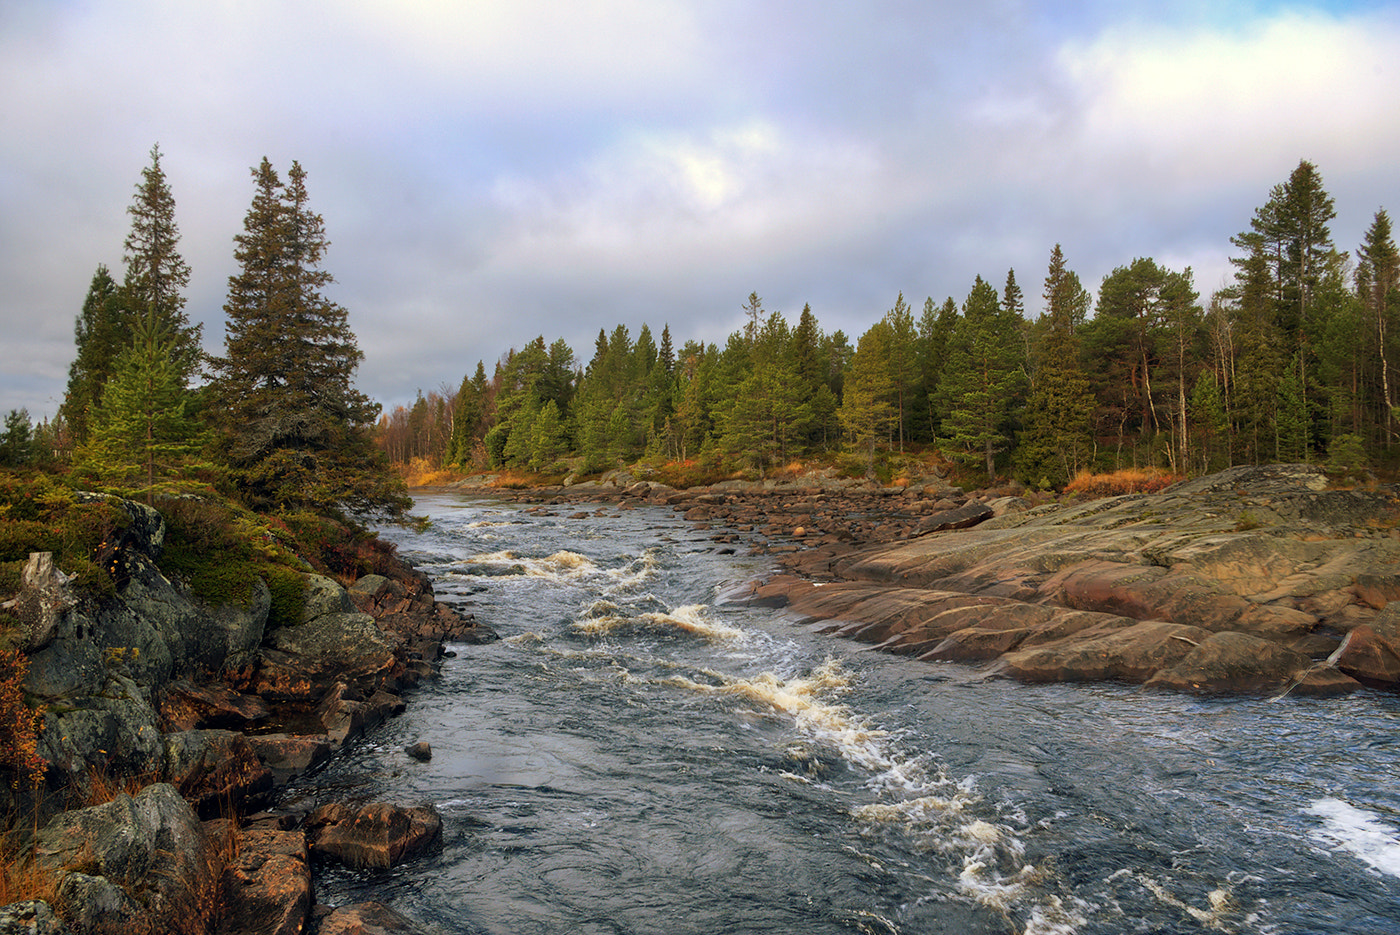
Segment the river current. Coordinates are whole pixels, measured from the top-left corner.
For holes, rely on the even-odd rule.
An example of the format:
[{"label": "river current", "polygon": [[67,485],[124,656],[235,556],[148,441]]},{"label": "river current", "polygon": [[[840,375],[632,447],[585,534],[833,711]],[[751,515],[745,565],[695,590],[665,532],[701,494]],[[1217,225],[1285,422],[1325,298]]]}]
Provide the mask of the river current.
[{"label": "river current", "polygon": [[[433,579],[438,596],[495,628],[503,639],[486,646],[451,646],[439,679],[413,692],[407,712],[372,732],[352,753],[288,790],[292,803],[334,797],[436,805],[445,821],[441,849],[390,871],[320,870],[316,899],[329,905],[375,899],[443,933],[1116,933],[1400,933],[1400,698],[1367,690],[1342,699],[1201,699],[1113,685],[1025,685],[989,677],[976,667],[922,664],[797,627],[780,612],[728,602],[769,560],[721,546],[665,508],[587,507],[588,518],[530,513],[524,507],[452,494],[420,495],[416,509],[434,521],[425,532],[385,531]],[[402,751],[416,739],[431,743],[433,758],[420,764]]]}]

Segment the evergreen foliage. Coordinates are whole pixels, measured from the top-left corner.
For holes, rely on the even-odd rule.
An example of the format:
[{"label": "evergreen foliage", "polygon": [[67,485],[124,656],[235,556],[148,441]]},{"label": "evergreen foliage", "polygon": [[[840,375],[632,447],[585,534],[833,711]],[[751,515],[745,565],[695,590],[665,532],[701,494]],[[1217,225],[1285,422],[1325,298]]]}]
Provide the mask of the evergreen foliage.
[{"label": "evergreen foliage", "polygon": [[1025,481],[1039,487],[1062,487],[1091,464],[1094,449],[1093,420],[1095,405],[1089,379],[1081,359],[1080,336],[1075,327],[1076,310],[1087,304],[1087,296],[1074,273],[1066,269],[1060,244],[1054,245],[1044,286],[1046,306],[1042,334],[1024,418],[1024,426],[1017,454],[1019,472]]},{"label": "evergreen foliage", "polygon": [[185,299],[182,292],[188,285],[191,270],[178,251],[180,236],[175,217],[175,203],[160,161],[159,145],[151,147],[151,164],[142,171],[142,178],[128,212],[132,220],[131,229],[124,243],[125,271],[122,294],[133,320],[143,315],[153,315],[157,326],[167,333],[172,344],[172,359],[184,381],[188,382],[198,368],[202,357],[200,344],[202,325],[191,325],[185,313]]},{"label": "evergreen foliage", "polygon": [[91,411],[98,403],[116,357],[129,342],[133,322],[124,298],[105,265],[99,265],[93,276],[75,327],[76,356],[70,366],[68,385],[60,412],[68,426],[73,444],[80,444],[87,440]]},{"label": "evergreen foliage", "polygon": [[310,210],[304,170],[294,161],[284,185],[266,157],[254,171],[255,193],[234,253],[240,270],[229,278],[225,354],[213,362],[221,450],[240,498],[256,509],[287,511],[308,509],[360,520],[378,516],[402,518],[410,502],[373,440],[370,429],[379,407],[353,387],[353,374],[363,356],[348,325],[347,311],[323,294],[333,277],[320,267],[328,245],[321,216]]},{"label": "evergreen foliage", "polygon": [[192,413],[184,376],[179,340],[153,312],[140,319],[130,345],[114,361],[112,373],[91,416],[89,438],[76,452],[75,474],[105,488],[144,497],[149,505],[156,494],[189,488],[192,484],[183,474],[205,443],[202,426]]},{"label": "evergreen foliage", "polygon": [[942,422],[943,442],[949,455],[966,460],[981,459],[989,481],[997,479],[995,456],[1006,448],[1011,438],[1011,419],[1026,381],[1024,344],[1021,335],[1023,320],[1012,310],[1003,309],[995,290],[978,275],[949,341],[938,390],[947,412]]},{"label": "evergreen foliage", "polygon": [[22,408],[17,410],[12,409],[5,416],[3,434],[0,434],[0,467],[14,468],[27,466],[34,461],[34,435],[28,410]]}]

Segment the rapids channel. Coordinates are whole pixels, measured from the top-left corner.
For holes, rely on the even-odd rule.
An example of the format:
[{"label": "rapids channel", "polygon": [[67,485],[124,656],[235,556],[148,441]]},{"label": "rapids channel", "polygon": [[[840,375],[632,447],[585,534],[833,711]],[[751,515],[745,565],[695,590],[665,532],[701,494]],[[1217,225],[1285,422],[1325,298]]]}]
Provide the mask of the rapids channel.
[{"label": "rapids channel", "polygon": [[[433,519],[427,531],[383,530],[433,580],[438,597],[497,629],[503,639],[485,646],[452,646],[438,679],[414,691],[406,713],[375,730],[353,752],[287,790],[289,805],[335,798],[435,804],[444,818],[443,843],[436,853],[385,872],[318,868],[317,901],[331,905],[377,900],[443,933],[812,933],[1400,933],[1400,698],[1369,690],[1341,699],[1194,698],[1114,685],[1025,685],[989,677],[976,667],[924,664],[816,633],[775,611],[727,601],[770,567],[768,560],[718,545],[667,508],[567,507],[557,514],[445,492],[419,496],[415,510]],[[415,762],[402,749],[417,739],[432,744],[432,760]]]}]

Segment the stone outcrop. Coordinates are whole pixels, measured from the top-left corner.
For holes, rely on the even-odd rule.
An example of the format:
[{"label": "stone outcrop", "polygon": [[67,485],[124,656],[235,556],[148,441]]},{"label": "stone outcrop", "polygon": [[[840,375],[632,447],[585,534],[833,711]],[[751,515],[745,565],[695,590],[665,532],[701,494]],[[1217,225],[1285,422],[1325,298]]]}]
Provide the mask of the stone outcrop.
[{"label": "stone outcrop", "polygon": [[[24,622],[29,668],[24,690],[47,705],[39,752],[48,762],[50,788],[75,799],[95,797],[106,779],[140,776],[154,784],[99,806],[60,812],[36,839],[33,855],[43,868],[60,876],[63,920],[76,932],[212,932],[223,900],[221,933],[301,932],[310,924],[310,872],[304,831],[261,824],[242,830],[230,818],[257,808],[270,789],[322,764],[361,733],[404,709],[402,691],[434,675],[444,639],[483,643],[495,637],[491,629],[436,602],[428,578],[404,564],[385,575],[366,575],[349,590],[329,578],[309,574],[301,624],[269,629],[270,592],[260,580],[243,607],[206,607],[159,570],[165,525],[159,513],[141,504],[121,502],[130,520],[112,554],[116,597],[80,595],[47,555],[34,555],[24,574],[24,587],[12,606]],[[386,813],[383,841],[359,844],[365,854],[384,853],[397,860],[440,834],[440,820],[412,809]],[[54,916],[47,906],[0,907],[0,918],[44,932]],[[347,830],[317,831],[330,842]],[[61,797],[44,799],[50,815]]]},{"label": "stone outcrop", "polygon": [[227,840],[234,843],[222,876],[222,908],[217,935],[298,935],[306,929],[313,903],[313,890],[305,833],[299,830],[285,830],[270,822],[262,822],[239,828],[226,818],[208,822],[210,836],[217,840]]},{"label": "stone outcrop", "polygon": [[800,500],[766,512],[751,504],[707,504],[706,523],[767,533],[766,549],[793,572],[758,583],[736,599],[778,607],[825,630],[929,661],[994,662],[996,673],[1029,681],[1118,680],[1183,691],[1332,694],[1370,685],[1400,688],[1400,628],[1391,601],[1400,591],[1400,489],[1332,490],[1318,469],[1301,464],[1236,469],[1176,485],[1160,493],[1129,495],[1081,503],[1032,505],[1019,497],[992,496],[960,503],[948,494],[922,519],[910,521],[906,504],[883,524],[867,511],[868,536],[805,533],[784,549],[775,517],[802,505]]},{"label": "stone outcrop", "polygon": [[33,856],[41,867],[59,875],[59,896],[70,909],[69,924],[80,932],[109,933],[151,931],[178,933],[204,933],[212,930],[223,860],[192,808],[172,785],[154,783],[133,796],[121,794],[106,804],[61,813],[37,833]]}]

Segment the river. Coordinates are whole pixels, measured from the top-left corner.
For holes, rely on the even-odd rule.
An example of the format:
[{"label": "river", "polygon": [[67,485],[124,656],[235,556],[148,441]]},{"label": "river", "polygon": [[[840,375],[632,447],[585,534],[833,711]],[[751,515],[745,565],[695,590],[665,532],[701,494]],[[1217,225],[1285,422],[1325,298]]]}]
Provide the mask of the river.
[{"label": "river", "polygon": [[[316,899],[330,905],[374,899],[445,933],[1177,933],[1400,933],[1400,697],[1369,691],[1338,699],[1202,699],[1114,685],[1026,685],[987,677],[976,667],[919,664],[795,626],[779,612],[726,602],[769,562],[717,544],[666,508],[587,507],[589,517],[533,514],[516,505],[444,493],[418,497],[417,510],[434,520],[425,532],[385,531],[434,581],[438,598],[475,613],[504,637],[487,646],[451,646],[439,680],[414,691],[407,712],[367,736],[353,753],[289,789],[288,802],[341,797],[436,805],[445,820],[441,850],[389,871],[319,871]],[[419,739],[433,746],[430,762],[411,761],[402,748]]]}]

